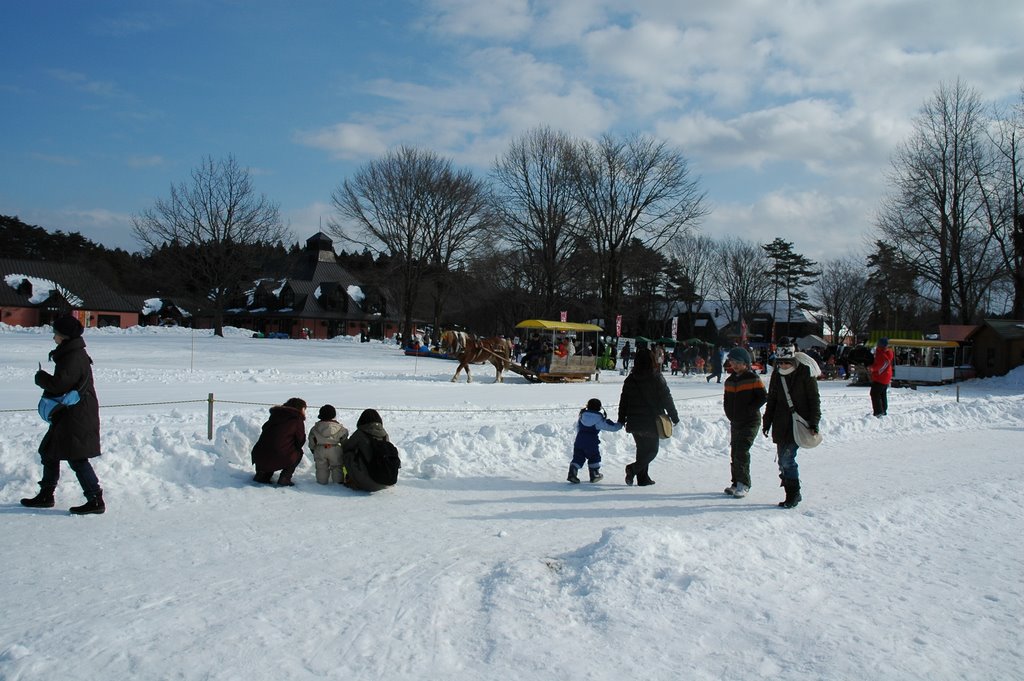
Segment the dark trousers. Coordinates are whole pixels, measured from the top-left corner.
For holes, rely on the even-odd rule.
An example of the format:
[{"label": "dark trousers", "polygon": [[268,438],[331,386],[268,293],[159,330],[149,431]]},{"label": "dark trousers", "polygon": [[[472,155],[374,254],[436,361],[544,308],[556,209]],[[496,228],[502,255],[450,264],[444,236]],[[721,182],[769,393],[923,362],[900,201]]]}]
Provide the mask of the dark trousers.
[{"label": "dark trousers", "polygon": [[741,483],[749,487],[751,486],[750,471],[750,450],[755,440],[761,424],[760,417],[756,417],[752,420],[746,421],[731,422],[730,427],[731,482],[736,483]]},{"label": "dark trousers", "polygon": [[[69,467],[74,471],[86,497],[92,499],[102,492],[98,479],[88,459],[82,459],[68,461]],[[41,487],[51,487],[56,488],[60,478],[60,461],[43,461],[43,475],[40,483]]]},{"label": "dark trousers", "polygon": [[659,439],[657,435],[653,435],[633,433],[633,437],[636,444],[636,457],[633,467],[633,471],[639,481],[643,483],[649,478],[648,471],[650,463],[656,458],[659,450]]},{"label": "dark trousers", "polygon": [[871,382],[870,394],[873,411],[873,415],[878,416],[887,414],[887,395],[888,385],[883,383]]},{"label": "dark trousers", "polygon": [[601,464],[601,458],[600,451],[596,450],[592,452],[588,452],[578,447],[574,447],[573,455],[571,464],[577,468],[582,468],[586,462],[589,468],[596,469],[600,468]]}]

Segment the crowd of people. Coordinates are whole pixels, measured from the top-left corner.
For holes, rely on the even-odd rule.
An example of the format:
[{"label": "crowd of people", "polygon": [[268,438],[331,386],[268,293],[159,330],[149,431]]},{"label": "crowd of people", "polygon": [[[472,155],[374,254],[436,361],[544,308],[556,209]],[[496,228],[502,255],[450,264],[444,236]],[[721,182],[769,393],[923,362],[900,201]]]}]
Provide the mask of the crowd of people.
[{"label": "crowd of people", "polygon": [[[730,484],[723,492],[735,498],[745,497],[751,488],[750,451],[759,430],[776,445],[780,480],[786,496],[779,506],[792,509],[802,500],[797,455],[799,449],[797,416],[809,431],[817,435],[821,412],[817,381],[823,376],[820,354],[800,352],[793,341],[785,338],[765,359],[762,374],[770,362],[774,367],[766,388],[756,370],[752,353],[744,347],[714,348],[706,359],[700,347],[679,345],[670,353],[661,344],[624,345],[618,355],[623,371],[629,372],[623,383],[616,420],[609,419],[599,399],[591,399],[579,413],[567,481],[578,485],[580,471],[586,464],[591,484],[601,480],[600,432],[627,431],[635,443],[635,459],[624,468],[625,484],[643,487],[656,484],[649,471],[659,451],[660,440],[667,438],[680,419],[663,371],[668,365],[674,374],[704,371],[705,361],[711,368],[705,380],[720,379],[728,367],[723,393],[723,410],[730,424]],[[401,460],[376,409],[364,409],[351,432],[337,419],[337,410],[331,404],[320,406],[315,425],[305,431],[307,403],[296,396],[272,408],[251,453],[255,482],[262,485],[294,486],[293,476],[307,446],[313,460],[317,484],[339,483],[352,489],[374,492],[396,485]],[[53,374],[39,368],[34,381],[44,391],[39,412],[50,424],[38,449],[43,469],[37,496],[20,500],[25,507],[53,508],[61,461],[67,461],[77,477],[87,503],[70,509],[72,515],[102,514],[106,508],[102,488],[89,460],[101,455],[99,405],[81,324],[71,316],[54,321]],[[892,380],[894,356],[886,338],[878,340],[870,364],[862,358],[870,378],[872,414],[880,419],[888,414],[887,389]],[[579,352],[571,338],[563,337],[552,348],[535,333],[522,351],[525,363],[540,367],[549,355],[565,357]],[[612,346],[599,344],[582,352],[613,354]],[[50,402],[44,414],[43,402]]]},{"label": "crowd of people", "polygon": [[307,444],[313,458],[316,482],[325,486],[331,482],[344,485],[351,489],[373,492],[393,486],[397,481],[397,471],[401,464],[397,451],[383,425],[381,415],[374,409],[365,409],[357,420],[355,431],[351,433],[338,421],[336,408],[329,404],[320,407],[317,420],[307,435],[304,426],[307,404],[300,398],[291,398],[283,404],[273,407],[251,452],[251,458],[256,471],[253,481],[262,484],[274,484],[273,475],[277,473],[277,486],[294,486],[292,477],[303,456]]},{"label": "crowd of people", "polygon": [[[720,361],[728,360],[730,373],[726,379],[723,394],[723,408],[730,425],[730,484],[723,492],[735,498],[745,498],[751,487],[750,452],[759,430],[776,445],[780,480],[786,496],[778,505],[783,508],[795,508],[802,499],[797,461],[798,448],[793,415],[799,415],[813,433],[817,433],[821,416],[817,379],[822,374],[814,359],[798,350],[787,339],[774,352],[775,367],[766,389],[759,375],[754,371],[751,353],[742,347],[732,347]],[[614,432],[623,428],[632,436],[635,444],[635,460],[624,467],[625,483],[629,486],[655,485],[649,470],[659,451],[659,441],[671,436],[670,428],[659,423],[663,418],[678,426],[679,416],[668,384],[660,370],[656,348],[640,347],[631,356],[633,367],[623,384],[616,421],[608,420],[599,400],[592,398],[581,412],[576,424],[576,436],[567,480],[579,484],[579,470],[587,463],[591,482],[602,480],[599,435],[601,431]],[[716,367],[720,377],[723,369]]]}]

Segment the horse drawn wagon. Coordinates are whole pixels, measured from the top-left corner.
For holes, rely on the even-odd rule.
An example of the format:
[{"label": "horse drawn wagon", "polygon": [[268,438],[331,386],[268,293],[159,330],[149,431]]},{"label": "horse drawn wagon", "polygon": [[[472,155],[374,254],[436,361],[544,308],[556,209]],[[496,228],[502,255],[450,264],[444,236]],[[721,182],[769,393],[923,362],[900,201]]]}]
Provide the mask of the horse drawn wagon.
[{"label": "horse drawn wagon", "polygon": [[[598,358],[592,353],[588,352],[588,334],[593,334],[593,346],[596,351],[602,327],[592,324],[533,319],[523,321],[515,326],[519,329],[532,330],[540,336],[549,337],[547,344],[550,350],[526,365],[513,365],[512,370],[534,381],[544,382],[588,381],[595,377],[599,377]],[[561,353],[557,350],[559,346],[558,337],[578,337],[580,353]]]}]

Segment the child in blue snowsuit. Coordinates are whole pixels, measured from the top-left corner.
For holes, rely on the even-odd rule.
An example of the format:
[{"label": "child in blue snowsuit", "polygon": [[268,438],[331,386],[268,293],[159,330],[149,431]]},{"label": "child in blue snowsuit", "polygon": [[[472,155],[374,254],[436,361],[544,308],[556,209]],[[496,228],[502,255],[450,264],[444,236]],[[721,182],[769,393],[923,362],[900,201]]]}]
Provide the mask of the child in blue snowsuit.
[{"label": "child in blue snowsuit", "polygon": [[600,400],[593,398],[588,401],[585,409],[581,410],[576,426],[576,435],[572,460],[570,464],[567,480],[574,484],[581,483],[577,473],[586,461],[588,463],[589,473],[591,484],[600,480],[604,477],[600,472],[601,461],[599,431],[604,430],[612,432],[620,430],[623,426],[608,419],[602,408]]}]

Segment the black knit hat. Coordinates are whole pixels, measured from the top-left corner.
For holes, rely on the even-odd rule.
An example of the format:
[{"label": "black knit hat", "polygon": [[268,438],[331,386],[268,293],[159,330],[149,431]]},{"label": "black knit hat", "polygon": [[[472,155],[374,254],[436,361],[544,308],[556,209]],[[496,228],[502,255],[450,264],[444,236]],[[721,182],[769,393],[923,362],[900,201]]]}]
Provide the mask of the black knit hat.
[{"label": "black knit hat", "polygon": [[357,428],[367,424],[374,423],[382,424],[382,420],[378,412],[373,409],[366,409],[361,414],[357,422]]},{"label": "black knit hat", "polygon": [[63,316],[54,321],[53,326],[54,332],[66,338],[72,339],[82,336],[84,330],[82,325],[76,318],[69,316]]},{"label": "black knit hat", "polygon": [[592,398],[587,402],[586,409],[589,411],[600,412],[602,409],[602,404],[600,400],[596,398]]},{"label": "black knit hat", "polygon": [[322,421],[331,420],[335,419],[337,413],[335,407],[329,404],[327,404],[320,407],[318,414],[318,419]]}]

